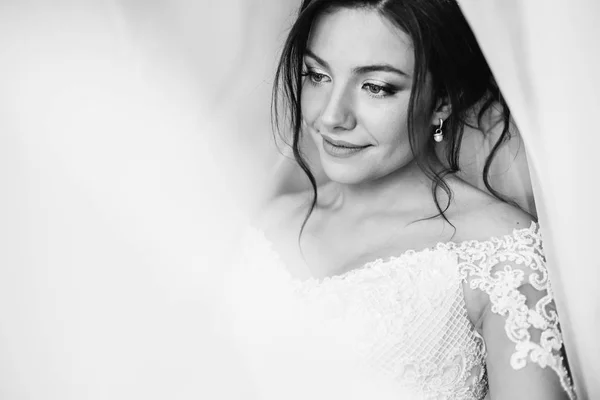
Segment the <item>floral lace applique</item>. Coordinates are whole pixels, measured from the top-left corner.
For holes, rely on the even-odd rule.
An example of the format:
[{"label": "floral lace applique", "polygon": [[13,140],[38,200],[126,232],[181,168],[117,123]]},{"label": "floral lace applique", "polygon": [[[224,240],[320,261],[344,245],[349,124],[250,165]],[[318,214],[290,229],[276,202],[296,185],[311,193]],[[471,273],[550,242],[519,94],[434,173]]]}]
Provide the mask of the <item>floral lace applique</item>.
[{"label": "floral lace applique", "polygon": [[[491,311],[506,318],[505,329],[507,336],[515,345],[515,350],[510,359],[510,366],[516,370],[524,368],[528,362],[533,362],[543,368],[550,367],[559,377],[563,388],[572,400],[576,398],[572,383],[561,353],[563,342],[546,267],[541,238],[537,225],[533,223],[530,229],[516,230],[513,235],[482,242],[466,242],[459,245],[451,244],[441,245],[437,247],[454,251],[460,256],[459,271],[463,280],[468,281],[470,288],[483,291],[489,296]],[[530,299],[519,289],[528,284],[541,294],[531,309],[527,303],[536,299]],[[530,329],[540,330],[540,341],[533,341]]]}]

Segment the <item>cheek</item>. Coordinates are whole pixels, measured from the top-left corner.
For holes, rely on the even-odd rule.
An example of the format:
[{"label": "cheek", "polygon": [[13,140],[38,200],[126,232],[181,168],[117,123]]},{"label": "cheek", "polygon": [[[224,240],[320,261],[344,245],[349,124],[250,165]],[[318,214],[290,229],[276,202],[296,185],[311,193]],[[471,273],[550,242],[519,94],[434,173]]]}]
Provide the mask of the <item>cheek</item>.
[{"label": "cheek", "polygon": [[308,84],[304,84],[303,87],[301,97],[301,102],[302,118],[308,125],[312,125],[318,117],[320,115],[322,102],[323,102],[322,96],[319,95],[318,91],[313,88]]},{"label": "cheek", "polygon": [[397,103],[384,107],[374,108],[363,114],[363,119],[366,130],[372,135],[373,139],[379,146],[384,147],[390,151],[408,141],[408,132],[406,111],[402,104]]}]

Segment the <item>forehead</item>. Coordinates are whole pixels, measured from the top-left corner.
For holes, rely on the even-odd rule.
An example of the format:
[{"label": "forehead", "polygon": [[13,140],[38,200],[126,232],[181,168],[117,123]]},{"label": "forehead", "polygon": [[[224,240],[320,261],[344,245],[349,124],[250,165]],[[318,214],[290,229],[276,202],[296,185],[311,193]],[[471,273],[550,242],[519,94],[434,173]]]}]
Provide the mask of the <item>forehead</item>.
[{"label": "forehead", "polygon": [[362,65],[383,64],[390,64],[411,74],[414,66],[414,58],[412,41],[408,35],[388,20],[375,11],[366,9],[339,9],[319,16],[312,28],[308,43],[308,48],[329,63],[333,67],[354,67]]}]

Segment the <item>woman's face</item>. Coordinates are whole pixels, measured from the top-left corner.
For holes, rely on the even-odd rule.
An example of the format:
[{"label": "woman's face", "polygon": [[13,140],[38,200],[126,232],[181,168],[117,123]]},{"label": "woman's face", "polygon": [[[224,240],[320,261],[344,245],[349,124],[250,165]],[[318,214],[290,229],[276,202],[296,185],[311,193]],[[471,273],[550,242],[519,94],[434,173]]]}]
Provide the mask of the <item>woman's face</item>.
[{"label": "woman's face", "polygon": [[[305,127],[316,143],[325,173],[333,181],[348,184],[362,183],[383,177],[407,165],[414,159],[408,140],[407,116],[415,58],[410,37],[374,11],[359,9],[341,9],[323,15],[317,19],[310,35],[304,60],[304,77],[301,100],[302,114]],[[419,129],[418,120],[415,127]]]}]

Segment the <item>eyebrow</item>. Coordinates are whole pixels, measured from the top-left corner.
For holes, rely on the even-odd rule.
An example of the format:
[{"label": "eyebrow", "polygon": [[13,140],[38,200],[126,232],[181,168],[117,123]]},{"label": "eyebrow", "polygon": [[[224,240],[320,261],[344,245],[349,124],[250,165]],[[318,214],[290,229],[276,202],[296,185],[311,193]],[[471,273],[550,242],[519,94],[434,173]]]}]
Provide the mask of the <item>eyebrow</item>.
[{"label": "eyebrow", "polygon": [[[376,64],[372,65],[369,65],[352,68],[352,72],[355,74],[362,74],[372,72],[389,72],[398,74],[406,77],[410,77],[407,73],[399,69],[388,64]],[[313,59],[326,68],[330,69],[329,64],[309,49],[305,49],[305,55]]]}]

